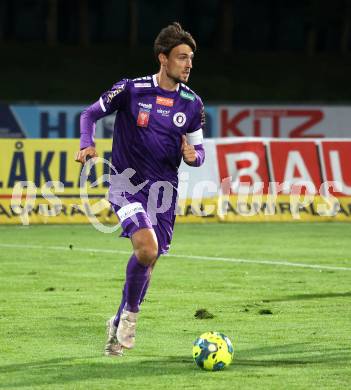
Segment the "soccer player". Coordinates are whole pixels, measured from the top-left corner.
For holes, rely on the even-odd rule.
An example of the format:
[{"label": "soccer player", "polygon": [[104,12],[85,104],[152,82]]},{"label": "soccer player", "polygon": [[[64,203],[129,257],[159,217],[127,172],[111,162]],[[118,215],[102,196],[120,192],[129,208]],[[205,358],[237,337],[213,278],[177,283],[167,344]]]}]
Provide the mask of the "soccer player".
[{"label": "soccer player", "polygon": [[134,79],[124,79],[113,85],[111,89],[101,95],[99,100],[82,112],[81,119],[81,130],[80,149],[75,160],[84,163],[88,157],[97,157],[94,140],[95,123],[99,119],[117,110],[114,130],[112,152],[112,164],[118,173],[111,171],[111,179],[120,178],[125,170],[131,168],[135,174],[126,180],[111,180],[109,200],[121,223],[123,230],[122,236],[130,238],[133,246],[133,253],[128,262],[122,298],[117,314],[107,321],[107,332],[108,336],[105,351],[106,355],[123,355],[123,348],[134,348],[136,323],[140,305],[143,300],[149,285],[152,269],[160,255],[167,253],[171,242],[175,217],[175,208],[177,199],[178,169],[182,159],[190,166],[198,167],[203,164],[205,156],[203,145],[204,108],[201,99],[186,84],[190,76],[196,44],[191,34],[183,30],[180,24],[175,22],[161,30],[154,43],[154,52],[159,65],[158,74]]}]

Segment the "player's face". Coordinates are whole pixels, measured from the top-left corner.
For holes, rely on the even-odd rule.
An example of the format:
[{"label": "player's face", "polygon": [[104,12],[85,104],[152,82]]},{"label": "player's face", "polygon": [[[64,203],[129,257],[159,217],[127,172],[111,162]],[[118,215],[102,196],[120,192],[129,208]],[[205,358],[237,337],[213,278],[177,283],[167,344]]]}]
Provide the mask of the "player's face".
[{"label": "player's face", "polygon": [[185,44],[182,44],[177,46],[172,49],[168,56],[165,64],[166,72],[167,76],[172,79],[176,82],[181,82],[185,83],[188,81],[192,67],[192,65],[194,54],[192,51],[191,47]]}]

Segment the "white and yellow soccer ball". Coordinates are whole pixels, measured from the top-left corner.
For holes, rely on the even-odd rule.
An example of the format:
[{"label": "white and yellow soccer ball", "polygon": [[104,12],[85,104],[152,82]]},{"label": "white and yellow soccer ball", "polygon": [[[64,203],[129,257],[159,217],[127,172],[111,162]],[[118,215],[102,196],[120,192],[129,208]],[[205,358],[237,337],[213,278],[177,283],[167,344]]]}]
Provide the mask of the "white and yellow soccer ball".
[{"label": "white and yellow soccer ball", "polygon": [[221,370],[232,362],[234,355],[234,350],[231,342],[228,337],[221,333],[217,332],[206,332],[194,341],[193,346],[193,358],[196,364],[200,367],[206,370],[212,371],[216,371]]}]

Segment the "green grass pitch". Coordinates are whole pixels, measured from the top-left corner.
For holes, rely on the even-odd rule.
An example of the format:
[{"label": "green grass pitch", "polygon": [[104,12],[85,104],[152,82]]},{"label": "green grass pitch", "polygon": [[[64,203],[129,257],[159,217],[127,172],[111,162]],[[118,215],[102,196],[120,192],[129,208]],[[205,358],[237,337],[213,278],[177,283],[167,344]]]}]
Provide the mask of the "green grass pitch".
[{"label": "green grass pitch", "polygon": [[[350,389],[351,382],[351,223],[258,223],[254,224],[237,224],[177,225],[170,256],[161,258],[155,268],[151,285],[139,317],[136,348],[121,358],[105,358],[102,353],[105,341],[105,320],[113,314],[119,301],[130,244],[128,239],[117,238],[118,234],[102,234],[89,225],[67,226],[0,226],[0,389],[220,389]],[[223,332],[233,341],[236,357],[232,365],[222,372],[204,372],[194,365],[191,354],[193,340],[202,333],[211,330]],[[193,314],[202,307],[214,315],[213,319],[196,319]]]}]

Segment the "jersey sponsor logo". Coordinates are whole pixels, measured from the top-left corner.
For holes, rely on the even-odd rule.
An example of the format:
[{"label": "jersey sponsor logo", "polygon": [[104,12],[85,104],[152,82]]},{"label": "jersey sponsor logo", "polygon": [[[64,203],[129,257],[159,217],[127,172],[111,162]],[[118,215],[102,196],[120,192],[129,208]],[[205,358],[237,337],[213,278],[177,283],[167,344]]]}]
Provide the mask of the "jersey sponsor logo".
[{"label": "jersey sponsor logo", "polygon": [[150,111],[146,109],[140,107],[137,120],[137,126],[142,127],[147,127],[148,125],[150,115]]},{"label": "jersey sponsor logo", "polygon": [[186,120],[186,116],[185,114],[181,112],[178,112],[174,114],[173,118],[173,122],[177,127],[181,127],[185,124]]},{"label": "jersey sponsor logo", "polygon": [[168,117],[170,113],[170,110],[166,110],[159,108],[158,110],[157,108],[157,113],[160,114],[165,117]]},{"label": "jersey sponsor logo", "polygon": [[125,86],[125,84],[123,84],[119,86],[115,89],[108,93],[107,98],[107,103],[110,103],[114,97],[124,90]]},{"label": "jersey sponsor logo", "polygon": [[134,87],[139,88],[147,87],[151,87],[151,83],[134,83]]},{"label": "jersey sponsor logo", "polygon": [[152,109],[152,105],[150,102],[149,104],[141,102],[138,102],[138,106],[139,106],[145,109],[150,110]]},{"label": "jersey sponsor logo", "polygon": [[174,99],[170,98],[163,97],[161,96],[157,96],[156,103],[156,104],[165,106],[169,107],[173,107]]},{"label": "jersey sponsor logo", "polygon": [[146,77],[141,77],[133,79],[133,81],[146,80],[151,80],[151,76],[144,76]]},{"label": "jersey sponsor logo", "polygon": [[182,90],[180,93],[180,96],[185,99],[187,99],[193,101],[195,100],[195,96],[192,94],[188,92]]},{"label": "jersey sponsor logo", "polygon": [[120,220],[120,224],[121,223],[128,218],[129,218],[133,215],[137,214],[138,213],[145,213],[145,211],[141,203],[139,202],[133,202],[135,203],[126,204],[128,205],[122,207],[118,212],[117,210],[117,214]]}]

